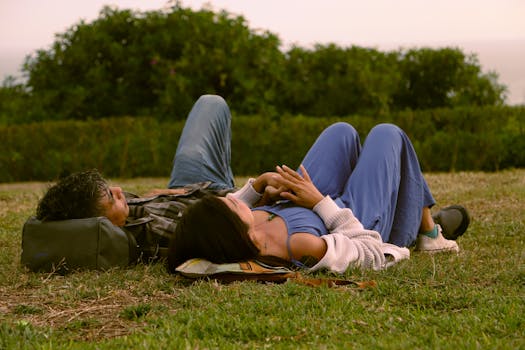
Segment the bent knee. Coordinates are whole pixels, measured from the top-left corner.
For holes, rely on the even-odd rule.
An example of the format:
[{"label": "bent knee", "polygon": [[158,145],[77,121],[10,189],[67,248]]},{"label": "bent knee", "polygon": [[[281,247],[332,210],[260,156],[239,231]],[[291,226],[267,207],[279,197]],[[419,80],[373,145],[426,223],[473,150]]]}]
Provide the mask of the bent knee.
[{"label": "bent knee", "polygon": [[358,134],[358,133],[355,128],[351,125],[345,122],[336,122],[328,127],[325,131],[335,136],[336,135],[340,136],[345,135],[354,136]]},{"label": "bent knee", "polygon": [[211,105],[211,104],[228,106],[227,105],[227,104],[223,97],[222,97],[218,95],[209,94],[205,94],[200,96],[196,103],[202,103]]},{"label": "bent knee", "polygon": [[370,130],[369,135],[375,134],[379,134],[383,136],[383,137],[404,135],[405,134],[403,130],[401,128],[394,124],[388,123],[382,123],[375,126]]}]

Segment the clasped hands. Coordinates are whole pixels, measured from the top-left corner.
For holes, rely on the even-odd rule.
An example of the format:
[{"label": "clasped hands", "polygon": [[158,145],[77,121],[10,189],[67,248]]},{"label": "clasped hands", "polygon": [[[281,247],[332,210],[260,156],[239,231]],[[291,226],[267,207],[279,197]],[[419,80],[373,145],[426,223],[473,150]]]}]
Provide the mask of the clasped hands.
[{"label": "clasped hands", "polygon": [[267,172],[262,174],[256,179],[252,185],[257,192],[264,195],[256,205],[266,205],[282,199],[289,200],[300,206],[311,209],[320,201],[324,198],[324,197],[315,186],[303,165],[299,166],[302,175],[285,165],[276,167],[276,172]]}]

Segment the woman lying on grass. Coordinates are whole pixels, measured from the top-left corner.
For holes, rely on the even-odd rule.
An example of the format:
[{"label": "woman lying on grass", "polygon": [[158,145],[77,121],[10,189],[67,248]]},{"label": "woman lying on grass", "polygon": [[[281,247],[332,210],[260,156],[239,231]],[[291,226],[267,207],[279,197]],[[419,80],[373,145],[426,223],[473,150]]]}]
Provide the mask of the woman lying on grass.
[{"label": "woman lying on grass", "polygon": [[[434,221],[430,209],[435,202],[420,169],[418,160],[410,140],[399,127],[389,124],[381,124],[371,130],[363,146],[355,129],[347,123],[336,123],[324,130],[307,153],[298,172],[284,165],[247,182],[243,188],[224,197],[207,196],[187,209],[177,226],[169,245],[168,258],[169,271],[174,272],[177,266],[191,258],[203,258],[219,264],[256,258],[263,261],[286,262],[313,270],[324,268],[337,272],[343,272],[350,267],[381,269],[410,256],[409,247],[415,244],[415,251],[432,252],[459,252],[458,243],[443,236],[456,238],[466,230],[469,220],[466,210],[459,206],[447,207],[438,214],[444,229]],[[198,100],[188,118],[176,152],[169,188],[176,188],[199,181],[212,181],[212,189],[229,189],[233,187],[233,177],[230,165],[230,110],[221,97],[206,95]]]}]

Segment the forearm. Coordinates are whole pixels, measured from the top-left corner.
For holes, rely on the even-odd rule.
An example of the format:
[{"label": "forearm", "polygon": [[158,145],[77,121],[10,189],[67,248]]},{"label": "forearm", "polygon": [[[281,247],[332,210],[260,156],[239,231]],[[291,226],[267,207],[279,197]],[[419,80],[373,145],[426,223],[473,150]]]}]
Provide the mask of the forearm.
[{"label": "forearm", "polygon": [[351,266],[365,268],[380,269],[384,267],[385,263],[385,259],[382,248],[383,243],[380,236],[376,231],[366,230],[349,208],[339,208],[335,202],[327,195],[313,209],[321,218],[330,232],[330,234],[320,237],[326,242],[326,251],[324,255],[316,265],[312,267],[312,270],[317,270],[322,268],[326,268],[332,271],[342,273]]},{"label": "forearm", "polygon": [[341,208],[332,200],[330,196],[326,196],[311,209],[320,216],[328,230],[332,233],[338,232],[336,230],[343,230],[347,231],[354,230],[362,230],[364,228],[360,221],[355,217],[350,208]]},{"label": "forearm", "polygon": [[151,190],[143,195],[142,197],[152,197],[162,195],[177,195],[184,194],[188,191],[187,190],[183,188],[178,188],[174,189],[155,189]]},{"label": "forearm", "polygon": [[336,273],[344,273],[348,268],[355,267],[378,270],[384,268],[386,262],[382,247],[382,243],[373,238],[373,234],[367,237],[365,232],[365,234],[358,238],[351,238],[341,233],[328,234],[321,237],[326,242],[326,252],[319,262],[309,270],[313,271],[325,268]]}]

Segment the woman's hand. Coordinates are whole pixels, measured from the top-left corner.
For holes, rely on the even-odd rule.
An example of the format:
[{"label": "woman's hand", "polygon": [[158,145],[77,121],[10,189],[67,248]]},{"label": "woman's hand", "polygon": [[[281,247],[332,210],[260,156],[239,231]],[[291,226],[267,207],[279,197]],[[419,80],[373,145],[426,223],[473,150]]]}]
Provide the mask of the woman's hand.
[{"label": "woman's hand", "polygon": [[324,198],[324,197],[315,186],[312,181],[303,165],[299,166],[303,175],[302,177],[299,173],[284,165],[282,167],[276,166],[277,171],[281,176],[281,185],[289,189],[280,193],[281,198],[287,199],[303,207],[311,209]]},{"label": "woman's hand", "polygon": [[263,195],[259,202],[255,205],[258,206],[268,205],[274,203],[277,201],[282,199],[280,195],[280,193],[286,190],[282,187],[276,188],[272,186],[269,185],[265,187]]},{"label": "woman's hand", "polygon": [[281,199],[280,193],[287,190],[282,184],[281,175],[275,172],[267,172],[258,176],[252,185],[255,190],[263,195],[262,199],[255,205],[258,206],[269,204]]}]

